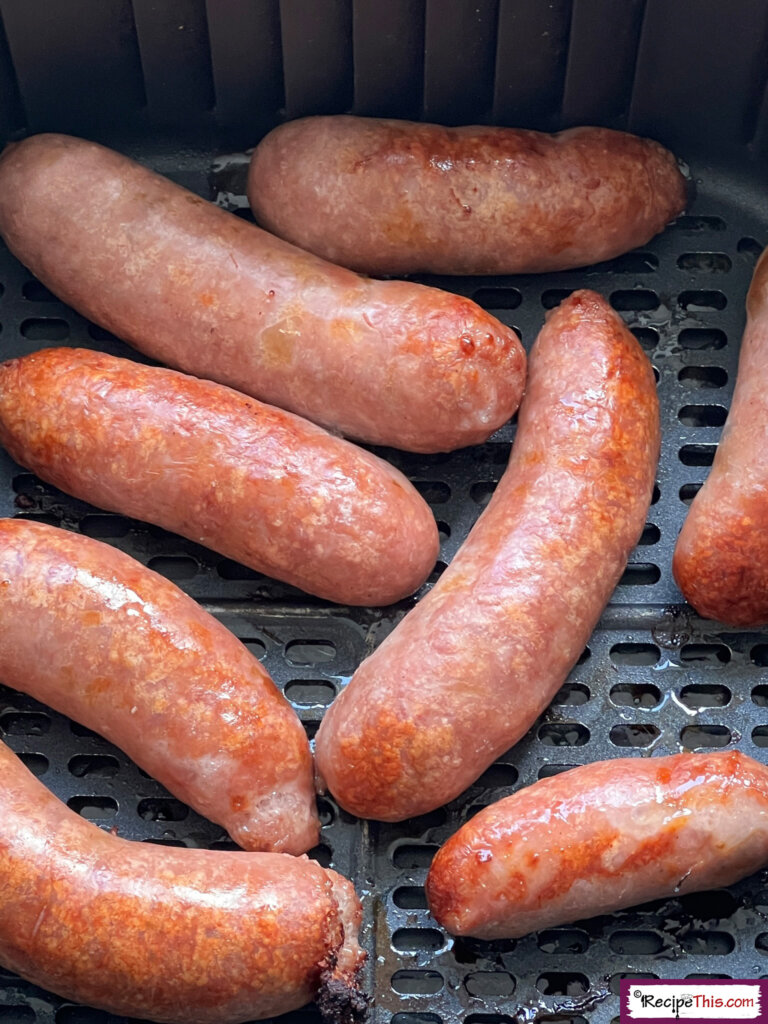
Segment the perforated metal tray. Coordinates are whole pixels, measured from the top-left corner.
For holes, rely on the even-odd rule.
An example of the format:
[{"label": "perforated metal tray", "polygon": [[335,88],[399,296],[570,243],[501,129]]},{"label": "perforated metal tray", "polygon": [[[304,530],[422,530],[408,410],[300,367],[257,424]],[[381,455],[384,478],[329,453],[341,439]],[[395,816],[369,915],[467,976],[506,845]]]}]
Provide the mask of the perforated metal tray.
[{"label": "perforated metal tray", "polygon": [[[468,295],[520,330],[529,348],[548,308],[574,287],[590,287],[607,295],[633,327],[657,370],[662,409],[663,447],[657,490],[642,541],[581,661],[549,710],[518,746],[492,767],[461,799],[422,818],[396,825],[358,822],[321,798],[322,842],[313,856],[352,878],[365,902],[364,942],[370,954],[367,976],[374,1024],[495,1024],[512,1018],[607,1023],[618,1014],[618,979],[623,975],[753,977],[768,973],[768,872],[726,890],[660,902],[504,943],[453,940],[430,920],[422,884],[433,852],[475,809],[562,768],[607,757],[660,755],[686,749],[733,746],[763,760],[768,746],[768,632],[725,631],[690,614],[670,577],[673,544],[691,498],[707,474],[732,392],[744,315],[744,298],[756,258],[768,236],[768,214],[757,190],[704,166],[694,170],[699,192],[690,212],[648,246],[599,267],[541,277],[429,280]],[[325,709],[361,661],[397,623],[413,601],[386,609],[351,609],[324,604],[156,528],[99,511],[38,481],[1,454],[0,459],[0,514],[42,520],[107,541],[172,579],[224,622],[259,656],[296,708],[312,738]],[[1,736],[58,796],[78,812],[130,840],[231,849],[227,836],[174,799],[102,739],[24,696],[3,688],[0,692]],[[504,470],[515,426],[509,424],[478,449],[430,457],[382,451],[417,483],[440,523],[442,544],[437,574],[455,553]],[[53,298],[4,250],[0,250],[0,354],[4,358],[57,344],[87,346],[134,358],[139,356]],[[118,1024],[118,1018],[71,1004],[0,971],[0,1022],[51,1024]],[[206,159],[155,153],[147,160],[207,196]],[[318,1015],[310,1008],[284,1018],[285,1024],[315,1024]]]}]

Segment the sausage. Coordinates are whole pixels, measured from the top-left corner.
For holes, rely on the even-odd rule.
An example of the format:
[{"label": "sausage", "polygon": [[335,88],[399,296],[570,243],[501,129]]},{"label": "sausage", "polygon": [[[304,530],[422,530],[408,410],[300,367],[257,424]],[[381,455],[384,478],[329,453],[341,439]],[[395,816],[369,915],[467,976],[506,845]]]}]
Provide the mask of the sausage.
[{"label": "sausage", "polygon": [[92,143],[60,135],[40,135],[7,147],[0,161],[0,231],[11,251],[53,292],[83,314],[158,361],[229,386],[359,440],[425,452],[447,450],[481,442],[514,413],[524,385],[525,355],[515,333],[464,297],[412,283],[367,280],[291,246],[116,153]]},{"label": "sausage", "polygon": [[732,402],[709,476],[692,502],[673,554],[673,574],[686,600],[703,616],[733,626],[759,626],[768,623],[768,470],[765,459],[765,438],[768,431],[768,255],[764,252],[756,266],[747,298],[747,321],[739,356],[738,372]]},{"label": "sausage", "polygon": [[0,744],[0,889],[0,961],[4,967],[61,996],[114,1013],[177,1024],[232,1024],[271,1016],[302,1006],[319,992],[329,1023],[346,1024],[361,1019],[365,1003],[355,979],[364,956],[356,943],[362,908],[348,880],[308,859],[276,853],[241,853],[161,847],[123,840],[79,817],[49,792],[4,744]]},{"label": "sausage", "polygon": [[253,568],[329,600],[356,605],[387,605],[408,595],[425,582],[439,551],[438,530],[430,509],[408,480],[386,462],[306,421],[212,382],[86,350],[48,349],[0,365],[0,440],[16,461],[64,491],[104,508],[158,524]]},{"label": "sausage", "polygon": [[453,835],[435,856],[425,883],[429,905],[435,919],[451,933],[487,939],[518,937],[535,930],[613,911],[660,898],[729,885],[757,870],[768,861],[768,768],[737,751],[679,755],[657,758],[627,758],[592,763],[537,782],[483,809]]},{"label": "sausage", "polygon": [[448,128],[430,124],[347,116],[321,116],[292,121],[275,128],[257,146],[249,167],[248,198],[257,221],[273,233],[322,257],[361,272],[398,275],[421,272],[448,274],[508,274],[562,270],[608,259],[647,242],[685,208],[686,183],[672,154],[655,142],[605,128],[580,127],[554,134],[487,126]]},{"label": "sausage", "polygon": [[488,506],[440,580],[361,666],[330,708],[316,737],[316,764],[322,780],[345,809],[360,816],[395,821],[421,814],[452,800],[526,732],[553,697],[578,659],[640,536],[651,497],[659,449],[659,411],[652,368],[633,336],[604,300],[591,291],[571,294],[549,317],[531,352],[529,383],[509,464]]},{"label": "sausage", "polygon": [[104,735],[184,802],[223,827],[245,849],[300,853],[317,844],[319,826],[314,795],[313,768],[307,737],[297,717],[260,663],[226,628],[169,581],[106,544],[50,526],[22,520],[0,519],[0,679]]}]

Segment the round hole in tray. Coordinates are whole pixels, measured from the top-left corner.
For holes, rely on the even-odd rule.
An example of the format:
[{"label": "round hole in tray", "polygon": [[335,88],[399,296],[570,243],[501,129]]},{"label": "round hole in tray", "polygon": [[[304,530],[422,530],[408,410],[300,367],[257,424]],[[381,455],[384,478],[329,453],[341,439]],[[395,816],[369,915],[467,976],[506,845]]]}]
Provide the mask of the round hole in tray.
[{"label": "round hole in tray", "polygon": [[517,783],[519,775],[517,768],[515,766],[507,764],[495,763],[483,772],[473,785],[473,788],[488,789],[511,787]]},{"label": "round hole in tray", "polygon": [[63,341],[69,338],[70,330],[68,322],[60,318],[48,317],[40,317],[36,318],[28,318],[21,323],[20,330],[22,336],[28,340],[44,342],[53,341]]},{"label": "round hole in tray", "polygon": [[749,655],[751,663],[761,667],[768,667],[768,644],[764,643],[760,643],[752,646]]},{"label": "round hole in tray", "polygon": [[687,387],[693,389],[718,389],[724,387],[728,381],[728,373],[723,367],[702,365],[689,366],[682,367],[678,373],[678,380]]},{"label": "round hole in tray", "polygon": [[601,266],[602,272],[635,274],[640,273],[653,273],[658,269],[659,260],[655,253],[646,251],[632,251],[614,258]]},{"label": "round hole in tray", "polygon": [[22,285],[22,294],[25,299],[35,302],[58,302],[60,301],[48,288],[35,278],[31,278]]},{"label": "round hole in tray", "polygon": [[199,564],[195,559],[189,556],[169,556],[164,555],[151,558],[147,564],[149,569],[162,575],[173,582],[185,581],[193,578],[199,573]]},{"label": "round hole in tray", "polygon": [[694,467],[708,467],[712,465],[717,448],[716,444],[688,444],[681,447],[678,453],[679,461],[687,466]]},{"label": "round hole in tray", "polygon": [[185,820],[189,813],[189,807],[175,798],[165,797],[157,798],[147,798],[140,801],[137,808],[137,812],[140,818],[146,821],[167,822],[176,822]]},{"label": "round hole in tray", "polygon": [[727,344],[727,336],[721,328],[701,327],[703,328],[686,328],[680,331],[678,338],[679,344],[683,350],[704,351],[708,350],[715,351],[725,348]]},{"label": "round hole in tray", "polygon": [[609,734],[610,740],[615,746],[622,747],[642,748],[650,746],[660,736],[660,731],[657,726],[648,723],[634,724],[626,723],[612,727]]},{"label": "round hole in tray", "polygon": [[472,296],[472,300],[486,310],[512,310],[518,308],[522,301],[522,293],[514,287],[483,287],[475,291]]},{"label": "round hole in tray", "polygon": [[678,413],[678,418],[683,425],[695,428],[716,427],[722,426],[725,422],[727,417],[727,409],[722,405],[687,405],[681,408]]},{"label": "round hole in tray", "polygon": [[611,688],[609,696],[614,705],[621,707],[654,708],[661,703],[661,690],[653,684],[624,682],[616,684]]},{"label": "round hole in tray", "polygon": [[679,941],[682,948],[688,953],[694,955],[717,956],[724,956],[733,952],[735,945],[734,937],[729,933],[721,931],[690,931],[680,935]]},{"label": "round hole in tray", "polygon": [[683,687],[680,692],[680,698],[682,703],[689,708],[696,709],[708,707],[724,707],[728,705],[732,697],[730,689],[724,685],[712,684],[692,684]]},{"label": "round hole in tray", "polygon": [[552,704],[564,706],[578,706],[586,704],[590,698],[590,690],[586,685],[578,683],[566,682],[557,693],[552,700]]},{"label": "round hole in tray", "polygon": [[659,647],[654,644],[643,642],[622,642],[612,645],[609,654],[610,660],[616,665],[623,666],[646,667],[658,664],[661,654]]},{"label": "round hole in tray", "polygon": [[679,490],[679,497],[682,502],[687,505],[691,504],[703,485],[703,484],[699,482],[697,483],[687,483],[682,485]]},{"label": "round hole in tray", "polygon": [[118,759],[112,755],[94,754],[82,754],[71,757],[68,763],[68,771],[77,778],[113,778],[118,774],[120,766]]},{"label": "round hole in tray", "polygon": [[737,249],[738,253],[750,257],[752,261],[756,261],[762,253],[763,247],[756,239],[750,236],[740,238],[737,244]]},{"label": "round hole in tray", "polygon": [[655,291],[648,289],[625,289],[611,292],[610,301],[614,309],[621,312],[639,312],[656,310],[660,304],[659,296]]},{"label": "round hole in tray", "polygon": [[402,928],[395,931],[392,937],[392,945],[395,950],[406,953],[415,953],[427,951],[434,952],[442,948],[446,941],[443,933],[434,928]]},{"label": "round hole in tray", "polygon": [[392,975],[391,984],[394,991],[403,994],[412,994],[421,995],[438,993],[442,988],[444,983],[442,975],[438,972],[433,970],[399,970]]},{"label": "round hole in tray", "polygon": [[95,539],[117,539],[125,537],[133,527],[133,521],[122,516],[109,514],[91,514],[85,516],[80,520],[79,529],[82,534]]},{"label": "round hole in tray", "polygon": [[580,972],[544,972],[536,979],[536,986],[542,994],[549,995],[575,997],[585,995],[589,988],[588,978]]},{"label": "round hole in tray", "polygon": [[680,293],[678,297],[678,303],[681,308],[689,312],[721,311],[727,307],[727,297],[722,291],[707,289],[690,289]]},{"label": "round hole in tray", "polygon": [[482,507],[487,505],[497,486],[498,481],[483,481],[472,484],[470,491],[470,498]]},{"label": "round hole in tray", "polygon": [[392,863],[396,868],[409,870],[418,869],[428,869],[439,847],[434,844],[401,843],[392,850]]},{"label": "round hole in tray", "polygon": [[724,273],[730,271],[732,266],[731,258],[725,252],[698,251],[696,252],[687,252],[680,255],[677,260],[677,266],[681,269],[691,271],[695,273]]},{"label": "round hole in tray", "polygon": [[656,328],[648,327],[631,327],[632,332],[639,342],[645,351],[651,351],[657,347],[659,340],[659,333]]},{"label": "round hole in tray", "polygon": [[690,643],[682,646],[680,653],[680,660],[685,663],[693,663],[700,666],[718,668],[729,663],[732,656],[730,648],[721,643]]},{"label": "round hole in tray", "polygon": [[291,702],[303,706],[311,706],[315,705],[328,706],[333,701],[336,691],[335,685],[329,680],[295,679],[287,682],[284,689],[285,695]]},{"label": "round hole in tray", "polygon": [[537,945],[541,951],[550,954],[580,954],[586,952],[590,943],[589,935],[581,929],[567,928],[552,928],[543,930],[537,934]]},{"label": "round hole in tray", "polygon": [[513,975],[505,971],[478,971],[465,975],[464,986],[468,994],[475,997],[508,997],[514,993],[516,986],[516,980]]},{"label": "round hole in tray", "polygon": [[419,1011],[417,1012],[399,1012],[393,1015],[390,1020],[390,1024],[443,1024],[443,1020],[439,1015],[429,1012]]},{"label": "round hole in tray", "polygon": [[697,234],[711,232],[718,232],[725,231],[726,227],[726,223],[721,217],[713,215],[682,215],[676,220],[672,226],[674,230],[687,234]]},{"label": "round hole in tray", "polygon": [[541,296],[541,303],[545,310],[549,310],[553,309],[560,305],[562,301],[572,294],[574,289],[560,288],[555,289],[548,289],[543,292]]},{"label": "round hole in tray", "polygon": [[0,1005],[0,1021],[4,1024],[33,1024],[37,1019],[35,1010],[29,1005],[14,1003]]},{"label": "round hole in tray", "polygon": [[26,736],[42,736],[48,733],[51,727],[51,719],[49,715],[43,712],[21,711],[8,711],[0,715],[0,729],[5,735]]},{"label": "round hole in tray", "polygon": [[617,930],[610,935],[609,946],[612,952],[622,956],[630,956],[655,955],[661,952],[664,947],[664,940],[657,932],[645,929],[641,930]]},{"label": "round hole in tray", "polygon": [[652,563],[639,562],[628,564],[619,582],[619,586],[648,586],[653,585],[659,581],[661,577],[661,572],[660,567]]},{"label": "round hole in tray", "polygon": [[723,725],[704,724],[685,726],[680,733],[680,740],[686,750],[699,750],[724,747],[729,745],[732,737],[729,729]]},{"label": "round hole in tray", "polygon": [[411,910],[418,910],[427,909],[427,902],[425,890],[423,886],[401,886],[394,890],[393,897],[393,901],[396,906],[402,909]]},{"label": "round hole in tray", "polygon": [[544,765],[538,770],[538,779],[550,778],[579,766],[575,764],[560,763],[558,764],[550,764]]},{"label": "round hole in tray", "polygon": [[83,817],[93,821],[114,819],[118,811],[117,801],[113,797],[87,795],[89,796],[74,796],[67,799],[67,804],[70,808]]},{"label": "round hole in tray", "polygon": [[682,912],[694,919],[705,922],[726,919],[732,916],[740,908],[740,903],[729,890],[721,889],[688,893],[678,898],[680,906]]},{"label": "round hole in tray", "polygon": [[451,495],[451,489],[445,482],[430,480],[412,480],[414,486],[428,504],[442,504],[448,501]]},{"label": "round hole in tray", "polygon": [[319,639],[297,639],[287,643],[285,647],[285,658],[291,665],[304,666],[329,663],[336,657],[336,646],[331,640]]},{"label": "round hole in tray", "polygon": [[39,777],[43,775],[49,770],[50,765],[49,759],[43,754],[31,752],[19,752],[17,755],[22,762],[32,774]]},{"label": "round hole in tray", "polygon": [[658,975],[648,972],[623,972],[612,975],[609,980],[609,987],[612,994],[616,995],[620,995],[620,984],[621,980],[653,980],[658,979]]},{"label": "round hole in tray", "polygon": [[[506,1014],[498,1013],[472,1013],[464,1018],[463,1024],[514,1024],[517,1019]],[[550,1019],[550,1024],[557,1024],[557,1022]]]},{"label": "round hole in tray", "polygon": [[571,722],[549,722],[541,725],[538,730],[537,735],[540,742],[546,746],[582,746],[588,743],[590,736],[589,729],[581,723]]}]

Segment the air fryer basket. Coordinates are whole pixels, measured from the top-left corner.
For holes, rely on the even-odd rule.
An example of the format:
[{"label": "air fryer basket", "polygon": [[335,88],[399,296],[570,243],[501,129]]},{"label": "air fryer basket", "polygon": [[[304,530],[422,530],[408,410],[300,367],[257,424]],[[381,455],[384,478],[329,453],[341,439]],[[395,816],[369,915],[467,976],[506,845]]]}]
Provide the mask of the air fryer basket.
[{"label": "air fryer basket", "polygon": [[[73,131],[127,151],[202,194],[232,205],[232,176],[216,155],[253,145],[266,130],[286,117],[348,111],[459,123],[486,122],[552,129],[574,123],[599,123],[652,135],[671,147],[689,165],[696,193],[688,212],[646,247],[600,266],[542,277],[427,279],[471,297],[518,330],[529,348],[547,310],[574,288],[589,287],[605,294],[631,325],[657,370],[662,411],[663,447],[657,487],[643,538],[583,657],[541,721],[459,800],[422,818],[395,825],[357,821],[321,797],[322,841],[312,856],[352,878],[365,904],[366,979],[375,1024],[492,1024],[515,1019],[609,1023],[617,1014],[620,976],[752,978],[768,974],[768,871],[729,889],[662,901],[507,942],[452,940],[426,910],[423,883],[433,851],[478,808],[544,776],[595,759],[733,746],[763,760],[768,742],[768,633],[720,628],[691,614],[670,576],[672,549],[689,504],[708,472],[733,390],[748,282],[768,233],[768,207],[762,187],[768,150],[768,105],[765,99],[768,9],[761,1],[559,0],[545,4],[530,0],[188,0],[0,0],[0,134],[7,138],[44,130]],[[44,484],[0,454],[0,514],[44,521],[108,541],[173,580],[231,628],[265,664],[313,736],[325,709],[358,665],[414,602],[385,609],[349,609],[315,600],[159,529],[97,510]],[[161,844],[234,848],[225,834],[177,801],[101,738],[13,690],[0,689],[1,736],[59,797],[84,816],[128,838]],[[442,537],[440,560],[427,588],[455,553],[504,470],[515,425],[509,424],[479,448],[433,457],[381,452],[409,475],[435,511]],[[0,357],[54,345],[88,346],[133,358],[142,357],[65,306],[0,248]],[[0,1023],[126,1024],[126,1019],[78,1007],[0,970]],[[311,1008],[284,1017],[285,1024],[316,1024],[318,1014]]]}]

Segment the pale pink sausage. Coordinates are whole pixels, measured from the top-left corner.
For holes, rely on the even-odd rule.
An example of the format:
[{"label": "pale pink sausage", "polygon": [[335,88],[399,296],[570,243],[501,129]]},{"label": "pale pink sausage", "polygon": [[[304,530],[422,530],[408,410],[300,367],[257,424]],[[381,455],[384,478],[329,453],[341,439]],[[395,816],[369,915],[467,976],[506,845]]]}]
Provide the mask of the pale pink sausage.
[{"label": "pale pink sausage", "polygon": [[321,778],[342,806],[361,817],[398,821],[431,810],[453,799],[524,735],[558,690],[579,657],[642,532],[652,493],[659,450],[659,411],[652,366],[619,316],[595,292],[579,291],[570,296],[549,317],[532,350],[530,378],[509,465],[488,506],[443,576],[358,670],[327,713],[316,738],[316,761]]},{"label": "pale pink sausage", "polygon": [[440,549],[437,527],[429,507],[407,479],[385,461],[300,418],[209,381],[91,351],[64,348],[44,350],[0,364],[0,441],[17,462],[68,493],[106,509],[155,523],[248,566],[330,600],[357,605],[387,605],[407,596],[425,582]]},{"label": "pale pink sausage", "polygon": [[302,853],[317,843],[319,826],[314,793],[312,761],[307,738],[299,719],[259,662],[226,628],[170,582],[109,545],[47,525],[20,520],[0,519],[0,679],[105,736],[184,802],[223,827],[245,849]]},{"label": "pale pink sausage", "polygon": [[437,921],[454,934],[493,939],[521,936],[535,930],[613,911],[660,898],[730,885],[768,863],[768,768],[737,751],[706,754],[682,754],[660,758],[615,759],[578,767],[529,786],[479,812],[439,849],[425,882],[430,908]]},{"label": "pale pink sausage", "polygon": [[451,128],[414,122],[343,116],[320,116],[291,121],[275,129],[256,146],[249,171],[248,198],[258,221],[271,232],[324,258],[362,272],[399,275],[420,272],[451,274],[509,274],[562,270],[608,259],[649,241],[686,207],[686,184],[673,155],[654,141],[599,127],[577,127],[554,135],[502,127],[478,126]]},{"label": "pale pink sausage", "polygon": [[756,266],[747,298],[747,323],[741,346],[736,384],[728,416],[709,476],[693,501],[679,537],[673,557],[673,574],[686,600],[703,616],[734,626],[759,626],[768,623],[768,464],[766,460],[766,438],[768,434],[768,255],[764,253]]},{"label": "pale pink sausage", "polygon": [[8,748],[0,743],[0,964],[60,996],[119,1014],[170,1024],[235,1024],[284,1013],[317,998],[329,1024],[352,1024],[364,1017],[365,1003],[356,982],[363,955],[357,944],[361,906],[349,881],[307,859],[272,853],[239,853],[162,847],[126,841],[100,829],[71,811],[34,778]]},{"label": "pale pink sausage", "polygon": [[90,142],[61,135],[39,135],[7,147],[0,160],[0,233],[13,254],[58,296],[85,315],[155,359],[198,376],[210,378],[356,439],[424,452],[449,450],[483,441],[515,412],[524,386],[525,356],[516,334],[466,298],[408,282],[369,280],[330,264],[273,237],[121,155]]}]

